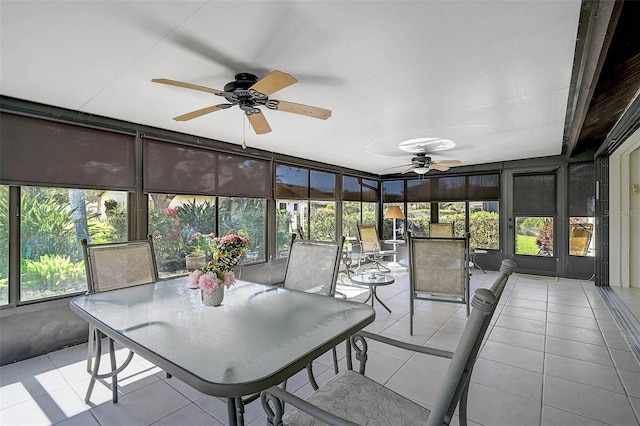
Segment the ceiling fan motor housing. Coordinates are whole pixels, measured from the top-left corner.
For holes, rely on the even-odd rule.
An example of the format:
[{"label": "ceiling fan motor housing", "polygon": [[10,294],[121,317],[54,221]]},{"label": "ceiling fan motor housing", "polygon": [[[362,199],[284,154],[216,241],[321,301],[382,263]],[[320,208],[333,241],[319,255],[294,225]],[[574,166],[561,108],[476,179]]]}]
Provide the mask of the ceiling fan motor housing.
[{"label": "ceiling fan motor housing", "polygon": [[426,156],[426,155],[422,153],[412,158],[412,163],[417,164],[415,165],[423,166],[428,165],[432,163],[431,157]]},{"label": "ceiling fan motor housing", "polygon": [[224,93],[223,95],[230,103],[239,105],[241,109],[246,111],[250,110],[254,110],[256,105],[264,105],[268,98],[267,96],[250,89],[259,79],[256,75],[249,73],[240,73],[235,76],[236,80],[228,83],[224,87]]}]

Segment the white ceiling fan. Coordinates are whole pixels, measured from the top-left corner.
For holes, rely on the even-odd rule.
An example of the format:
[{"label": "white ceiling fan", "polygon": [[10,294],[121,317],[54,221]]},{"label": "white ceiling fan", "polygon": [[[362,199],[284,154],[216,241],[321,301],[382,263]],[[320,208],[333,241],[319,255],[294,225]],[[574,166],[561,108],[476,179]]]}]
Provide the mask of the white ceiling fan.
[{"label": "white ceiling fan", "polygon": [[459,160],[439,160],[435,161],[425,153],[421,152],[416,154],[411,160],[412,163],[389,168],[388,170],[403,167],[407,168],[400,173],[404,174],[412,171],[420,176],[427,173],[431,170],[445,171],[449,170],[450,166],[461,165],[463,163]]}]

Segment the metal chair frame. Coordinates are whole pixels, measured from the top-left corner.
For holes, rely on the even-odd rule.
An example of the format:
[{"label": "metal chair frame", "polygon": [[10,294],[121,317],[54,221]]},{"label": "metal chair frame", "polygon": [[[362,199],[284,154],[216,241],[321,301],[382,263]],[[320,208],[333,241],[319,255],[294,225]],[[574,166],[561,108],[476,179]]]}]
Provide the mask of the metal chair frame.
[{"label": "metal chair frame", "polygon": [[[159,279],[152,237],[150,234],[147,239],[113,243],[91,244],[85,239],[81,239],[81,243],[85,264],[85,268],[89,293],[94,293],[155,282]],[[89,327],[87,363],[87,371],[92,375],[85,398],[85,403],[89,402],[96,380],[108,378],[112,378],[112,399],[115,404],[118,400],[117,385],[117,376],[131,361],[134,354],[131,350],[126,359],[120,367],[116,366],[114,343],[112,339],[108,338],[111,367],[111,372],[103,374],[98,374],[102,352],[102,339],[106,336],[90,324]]]}]

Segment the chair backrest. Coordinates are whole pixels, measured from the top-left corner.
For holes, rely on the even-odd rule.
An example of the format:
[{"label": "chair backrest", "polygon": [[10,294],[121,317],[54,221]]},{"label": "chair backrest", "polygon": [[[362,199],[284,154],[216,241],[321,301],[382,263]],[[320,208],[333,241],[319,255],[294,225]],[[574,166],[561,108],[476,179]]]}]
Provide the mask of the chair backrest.
[{"label": "chair backrest", "polygon": [[428,419],[427,426],[439,426],[449,423],[461,399],[467,390],[474,365],[484,337],[489,326],[490,321],[509,277],[517,267],[514,261],[506,259],[501,262],[500,274],[489,289],[483,288],[476,290],[472,302],[472,311],[467,321],[461,337],[439,391],[434,406]]},{"label": "chair backrest", "polygon": [[469,263],[468,242],[467,238],[443,238],[409,237],[410,288],[412,297],[417,293],[426,293],[446,295],[456,295],[466,298],[467,284]]},{"label": "chair backrest", "polygon": [[375,225],[368,225],[358,224],[357,226],[359,238],[361,246],[363,252],[376,251],[380,251],[381,249],[380,241],[378,235],[377,230]]},{"label": "chair backrest", "polygon": [[570,224],[570,234],[569,238],[570,246],[570,255],[575,255],[582,256],[587,255],[593,232],[593,224],[587,223],[575,224]]},{"label": "chair backrest", "polygon": [[289,252],[283,287],[291,289],[329,296],[334,296],[342,252],[344,237],[341,237],[339,241],[319,241],[294,239]]},{"label": "chair backrest", "polygon": [[146,240],[140,240],[114,243],[96,244],[89,244],[86,239],[81,240],[83,252],[89,292],[99,292],[155,282],[158,280],[158,275],[152,238],[151,236]]},{"label": "chair backrest", "polygon": [[429,223],[429,237],[439,237],[450,238],[454,237],[454,223]]}]

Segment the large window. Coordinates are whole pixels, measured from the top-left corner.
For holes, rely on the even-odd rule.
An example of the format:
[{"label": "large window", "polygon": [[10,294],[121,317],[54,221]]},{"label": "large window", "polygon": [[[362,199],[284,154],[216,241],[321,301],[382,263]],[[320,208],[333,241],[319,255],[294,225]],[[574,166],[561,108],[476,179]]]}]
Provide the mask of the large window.
[{"label": "large window", "polygon": [[114,242],[127,240],[127,192],[37,187],[22,187],[20,229],[21,267],[20,300],[26,301],[85,291],[87,285],[80,242],[84,237],[92,243]]},{"label": "large window", "polygon": [[553,257],[554,237],[554,222],[552,217],[531,217],[515,217],[515,237],[516,249],[515,254],[536,256]]},{"label": "large window", "polygon": [[215,236],[216,228],[216,212],[215,197],[207,196],[193,196],[170,194],[157,194],[149,194],[149,204],[148,213],[149,221],[148,230],[153,237],[159,275],[162,278],[186,273],[188,269],[192,269],[204,264],[211,256],[211,236]]},{"label": "large window", "polygon": [[280,258],[287,257],[292,234],[296,234],[297,237],[306,238],[305,228],[309,217],[309,205],[307,200],[284,199],[278,199],[276,202],[276,258]]},{"label": "large window", "polygon": [[454,236],[457,238],[465,238],[466,218],[466,202],[440,202],[438,205],[438,223],[452,223],[454,226]]},{"label": "large window", "polygon": [[248,238],[249,244],[249,249],[240,260],[240,264],[262,261],[266,260],[266,200],[261,199],[226,197],[221,197],[218,199],[219,219],[219,235],[222,236],[232,233],[242,235]]},{"label": "large window", "polygon": [[295,234],[299,237],[309,239],[334,241],[336,237],[336,191],[337,177],[335,173],[322,171],[282,164],[276,164],[276,248],[276,257],[287,257],[291,235]]},{"label": "large window", "polygon": [[343,226],[343,236],[346,238],[357,238],[358,234],[357,225],[361,223],[361,213],[362,203],[358,201],[359,202],[349,201],[343,201],[343,216],[342,220]]},{"label": "large window", "polygon": [[411,233],[412,236],[427,236],[428,234],[429,224],[431,216],[431,204],[427,202],[420,203],[420,202],[407,203],[406,223],[407,229],[407,233]]},{"label": "large window", "polygon": [[[395,240],[404,239],[404,222],[405,216],[403,203],[383,203],[383,221],[382,240]],[[402,218],[391,218],[387,217],[389,213],[393,214],[396,210],[389,208],[397,206],[402,214]]]},{"label": "large window", "polygon": [[0,305],[7,304],[8,302],[8,263],[9,229],[9,187],[5,185],[0,185]]},{"label": "large window", "polygon": [[310,224],[309,239],[328,241],[335,241],[336,237],[336,217],[335,202],[331,201],[311,201],[310,206]]},{"label": "large window", "polygon": [[469,220],[470,246],[474,248],[498,250],[500,246],[499,219],[499,201],[479,201],[477,202],[469,202]]}]

